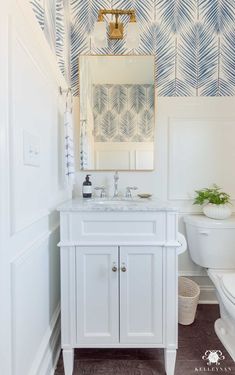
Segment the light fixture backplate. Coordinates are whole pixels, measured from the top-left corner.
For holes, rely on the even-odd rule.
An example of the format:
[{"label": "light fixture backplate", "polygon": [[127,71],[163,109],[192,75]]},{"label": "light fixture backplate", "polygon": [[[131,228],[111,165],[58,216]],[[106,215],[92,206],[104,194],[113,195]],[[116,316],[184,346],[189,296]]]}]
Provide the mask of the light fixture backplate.
[{"label": "light fixture backplate", "polygon": [[123,39],[124,35],[124,26],[122,22],[118,22],[116,25],[116,22],[110,22],[109,25],[109,38],[112,39]]}]

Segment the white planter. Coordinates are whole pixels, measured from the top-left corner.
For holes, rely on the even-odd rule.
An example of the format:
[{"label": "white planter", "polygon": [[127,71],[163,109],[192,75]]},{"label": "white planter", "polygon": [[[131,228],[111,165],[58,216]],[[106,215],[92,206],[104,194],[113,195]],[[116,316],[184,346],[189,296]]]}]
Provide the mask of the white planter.
[{"label": "white planter", "polygon": [[225,219],[231,216],[232,212],[231,208],[228,205],[224,204],[218,205],[209,203],[203,207],[203,212],[207,217],[220,220],[221,219]]}]

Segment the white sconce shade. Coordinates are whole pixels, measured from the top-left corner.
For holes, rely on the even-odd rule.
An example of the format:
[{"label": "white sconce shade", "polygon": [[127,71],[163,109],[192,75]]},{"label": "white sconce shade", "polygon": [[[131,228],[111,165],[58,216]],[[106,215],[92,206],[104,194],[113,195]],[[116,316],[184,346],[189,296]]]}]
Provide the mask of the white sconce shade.
[{"label": "white sconce shade", "polygon": [[[110,40],[120,40],[124,38],[124,27],[123,22],[119,22],[120,16],[125,15],[129,15],[129,23],[127,24],[126,41],[126,47],[129,49],[134,49],[139,47],[140,41],[140,32],[139,27],[136,21],[136,17],[135,10],[131,9],[130,10],[114,9],[100,9],[98,15],[98,21],[94,24],[94,28],[93,35],[90,37],[93,41],[95,47],[100,48],[104,48],[108,46],[107,39],[107,25],[109,29],[108,35]],[[115,21],[105,23],[105,16],[107,14],[115,16]]]},{"label": "white sconce shade", "polygon": [[126,48],[129,49],[134,49],[139,47],[140,41],[140,31],[137,22],[131,22],[127,25],[126,42]]},{"label": "white sconce shade", "polygon": [[97,48],[103,48],[107,47],[106,29],[106,23],[100,21],[95,23],[93,34],[93,39],[94,43]]}]

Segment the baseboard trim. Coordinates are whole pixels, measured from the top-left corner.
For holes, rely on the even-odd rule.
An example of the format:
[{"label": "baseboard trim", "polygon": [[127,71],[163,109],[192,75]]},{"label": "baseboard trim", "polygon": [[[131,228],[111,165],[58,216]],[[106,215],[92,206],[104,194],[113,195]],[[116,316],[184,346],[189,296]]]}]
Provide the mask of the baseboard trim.
[{"label": "baseboard trim", "polygon": [[61,352],[61,335],[59,335],[59,342],[57,348],[57,352],[56,350],[54,364],[50,372],[49,371],[49,375],[54,375],[56,370],[56,369],[59,359]]},{"label": "baseboard trim", "polygon": [[216,295],[216,290],[214,286],[208,285],[203,285],[205,286],[200,286],[200,295],[199,304],[218,304],[218,301]]},{"label": "baseboard trim", "polygon": [[186,277],[191,278],[196,282],[197,282],[200,288],[200,295],[199,304],[218,304],[218,302],[216,294],[216,289],[213,284],[208,284],[209,280],[209,278],[205,271],[200,272],[196,271],[179,271],[179,276],[183,276]]},{"label": "baseboard trim", "polygon": [[58,305],[54,313],[47,331],[45,334],[33,363],[30,370],[28,375],[53,375],[57,364],[60,353],[61,348],[60,329],[60,305]]},{"label": "baseboard trim", "polygon": [[179,271],[178,274],[179,276],[192,277],[204,277],[208,276],[205,270],[201,269],[203,270],[197,271]]}]

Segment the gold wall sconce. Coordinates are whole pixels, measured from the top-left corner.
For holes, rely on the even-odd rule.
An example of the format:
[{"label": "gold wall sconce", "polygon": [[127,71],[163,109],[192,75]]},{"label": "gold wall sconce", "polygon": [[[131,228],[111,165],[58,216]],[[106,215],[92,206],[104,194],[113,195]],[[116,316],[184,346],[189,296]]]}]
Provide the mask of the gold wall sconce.
[{"label": "gold wall sconce", "polygon": [[99,48],[103,48],[107,46],[107,42],[106,33],[107,29],[106,27],[105,16],[110,15],[115,17],[115,21],[109,21],[108,31],[108,35],[111,40],[119,40],[124,38],[124,26],[123,22],[120,22],[120,16],[126,15],[129,16],[129,23],[127,24],[126,37],[126,48],[132,49],[139,47],[140,36],[138,24],[137,25],[135,10],[128,10],[110,9],[112,10],[104,9],[100,9],[98,16],[98,20],[95,24],[93,38],[95,45]]}]

